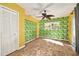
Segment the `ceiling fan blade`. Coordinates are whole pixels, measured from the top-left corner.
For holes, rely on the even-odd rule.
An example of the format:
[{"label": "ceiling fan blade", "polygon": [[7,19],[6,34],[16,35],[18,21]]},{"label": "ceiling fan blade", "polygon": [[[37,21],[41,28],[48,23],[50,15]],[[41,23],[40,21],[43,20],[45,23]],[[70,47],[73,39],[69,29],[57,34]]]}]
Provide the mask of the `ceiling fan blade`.
[{"label": "ceiling fan blade", "polygon": [[50,7],[53,3],[49,3],[49,4],[44,7],[44,8],[39,11],[39,13],[42,13],[46,8]]},{"label": "ceiling fan blade", "polygon": [[55,17],[55,15],[47,15],[47,17]]},{"label": "ceiling fan blade", "polygon": [[42,17],[41,20],[42,20],[46,17]]},{"label": "ceiling fan blade", "polygon": [[34,16],[38,18],[44,17],[42,16]]}]

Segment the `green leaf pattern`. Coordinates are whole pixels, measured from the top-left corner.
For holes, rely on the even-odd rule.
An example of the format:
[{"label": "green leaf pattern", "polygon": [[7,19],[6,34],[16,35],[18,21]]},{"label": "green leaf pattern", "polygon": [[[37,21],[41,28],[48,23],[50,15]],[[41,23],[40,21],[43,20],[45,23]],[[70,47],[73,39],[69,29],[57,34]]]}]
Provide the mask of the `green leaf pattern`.
[{"label": "green leaf pattern", "polygon": [[26,19],[25,20],[25,24],[24,22],[25,28],[25,41],[27,42],[33,40],[36,36],[36,23],[33,22]]},{"label": "green leaf pattern", "polygon": [[[44,19],[40,21],[40,36],[43,38],[48,38],[53,39],[62,40],[60,39],[66,40],[68,36],[68,17],[63,17],[59,18],[53,18],[52,20]],[[44,24],[48,22],[55,22],[53,21],[57,22],[58,20],[60,23],[60,29],[58,30],[45,30]]]}]

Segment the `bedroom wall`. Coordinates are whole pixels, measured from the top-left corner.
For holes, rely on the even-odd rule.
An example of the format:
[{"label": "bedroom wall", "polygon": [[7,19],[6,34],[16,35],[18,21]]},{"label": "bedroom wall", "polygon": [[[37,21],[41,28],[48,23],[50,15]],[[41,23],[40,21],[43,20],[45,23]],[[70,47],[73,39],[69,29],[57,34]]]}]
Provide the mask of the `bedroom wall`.
[{"label": "bedroom wall", "polygon": [[72,33],[73,35],[72,31],[73,33],[72,28],[72,24],[73,16],[75,16],[75,15],[74,11],[72,15],[70,12],[68,20],[68,35],[69,43],[72,43],[72,35],[73,37]]},{"label": "bedroom wall", "polygon": [[40,37],[39,36],[39,20],[31,16],[26,16],[26,19],[33,22],[34,23],[36,23],[36,31],[37,33],[36,36],[37,34],[36,38]]},{"label": "bedroom wall", "polygon": [[[58,18],[54,18],[51,20],[41,20],[40,23],[40,36],[43,38],[47,38],[61,40],[67,40],[68,36],[67,38],[68,34],[68,17],[62,17]],[[49,22],[60,22],[60,29],[58,30],[45,30],[45,28],[44,24]]]},{"label": "bedroom wall", "polygon": [[36,27],[37,24],[36,23],[29,20],[25,19],[25,39],[26,43],[30,42],[35,39],[37,35],[36,36],[37,33],[37,29],[36,31],[37,25]]}]

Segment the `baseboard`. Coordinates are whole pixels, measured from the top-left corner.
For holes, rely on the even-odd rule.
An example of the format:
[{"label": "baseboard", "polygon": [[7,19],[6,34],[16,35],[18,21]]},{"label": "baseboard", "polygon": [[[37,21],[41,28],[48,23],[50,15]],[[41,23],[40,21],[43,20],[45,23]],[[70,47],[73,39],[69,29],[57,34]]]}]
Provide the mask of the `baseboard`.
[{"label": "baseboard", "polygon": [[25,44],[29,43],[35,40],[35,37],[34,39],[27,41]]},{"label": "baseboard", "polygon": [[22,46],[18,49],[19,50],[25,47],[25,45]]},{"label": "baseboard", "polygon": [[41,38],[39,37],[35,38],[33,38],[33,39],[26,42],[25,44],[29,43],[35,40]]}]

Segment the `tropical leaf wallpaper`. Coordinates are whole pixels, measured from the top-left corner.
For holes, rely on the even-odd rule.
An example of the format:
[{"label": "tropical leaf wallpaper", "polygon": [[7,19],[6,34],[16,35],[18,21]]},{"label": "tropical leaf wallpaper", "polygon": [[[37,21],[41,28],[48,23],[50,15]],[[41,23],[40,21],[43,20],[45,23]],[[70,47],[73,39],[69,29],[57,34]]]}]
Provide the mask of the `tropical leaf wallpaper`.
[{"label": "tropical leaf wallpaper", "polygon": [[25,38],[26,42],[29,42],[35,38],[36,38],[36,23],[33,22],[26,19],[25,20]]},{"label": "tropical leaf wallpaper", "polygon": [[[60,40],[66,40],[68,36],[68,17],[62,17],[60,18],[54,18],[51,20],[49,20],[45,19],[40,21],[40,37],[45,38],[55,39]],[[44,27],[45,23],[49,23],[47,22],[60,22],[60,29],[56,30],[45,30],[45,25]]]}]

